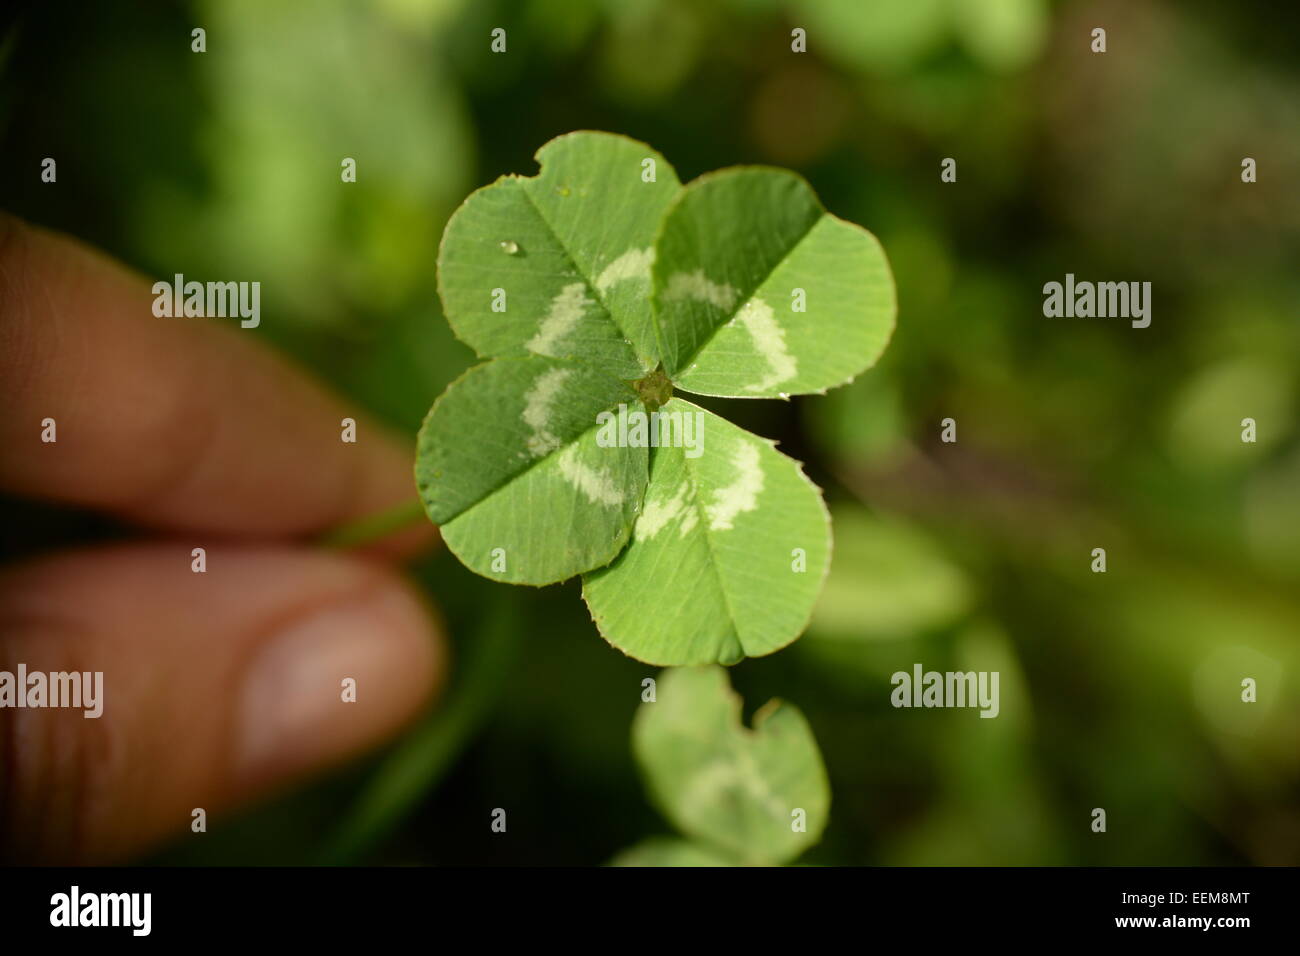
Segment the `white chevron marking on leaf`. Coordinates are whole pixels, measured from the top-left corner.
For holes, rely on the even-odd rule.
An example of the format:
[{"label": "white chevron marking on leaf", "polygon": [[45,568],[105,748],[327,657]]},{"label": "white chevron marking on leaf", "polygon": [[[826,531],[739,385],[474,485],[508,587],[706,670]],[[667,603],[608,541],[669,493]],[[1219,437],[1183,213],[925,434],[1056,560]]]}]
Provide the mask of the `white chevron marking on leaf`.
[{"label": "white chevron marking on leaf", "polygon": [[549,370],[540,375],[525,395],[525,407],[522,414],[523,421],[534,431],[527,441],[528,449],[535,457],[540,457],[559,447],[560,440],[548,430],[551,406],[564,383],[572,373],[571,369],[558,368]]},{"label": "white chevron marking on leaf", "polygon": [[725,283],[716,283],[707,278],[700,268],[690,273],[678,272],[670,277],[663,295],[666,300],[673,301],[688,299],[707,302],[722,310],[729,310],[734,304],[737,294],[733,287]]},{"label": "white chevron marking on leaf", "polygon": [[585,284],[581,282],[567,284],[553,299],[547,314],[543,319],[539,331],[524,345],[528,350],[537,354],[554,355],[557,343],[575,327],[587,308],[595,303],[585,295]]},{"label": "white chevron marking on leaf", "polygon": [[745,442],[738,446],[732,460],[737,469],[737,476],[731,484],[714,492],[713,500],[707,507],[711,530],[732,530],[734,519],[741,513],[754,510],[757,505],[757,499],[764,486],[764,476],[761,466],[760,451],[755,445]]},{"label": "white chevron marking on leaf", "polygon": [[619,256],[602,271],[595,283],[597,289],[603,292],[618,282],[638,279],[649,280],[651,267],[654,260],[654,249],[651,247],[643,249],[631,249]]},{"label": "white chevron marking on leaf", "polygon": [[757,383],[747,386],[745,390],[751,392],[764,391],[795,376],[798,370],[796,360],[787,349],[784,331],[776,320],[773,309],[761,299],[756,297],[749,300],[740,310],[736,318],[747,330],[757,351],[771,367],[772,372]]},{"label": "white chevron marking on leaf", "polygon": [[578,445],[571,445],[557,457],[560,473],[592,503],[612,507],[620,505],[624,499],[624,495],[607,472],[598,471],[578,459]]}]

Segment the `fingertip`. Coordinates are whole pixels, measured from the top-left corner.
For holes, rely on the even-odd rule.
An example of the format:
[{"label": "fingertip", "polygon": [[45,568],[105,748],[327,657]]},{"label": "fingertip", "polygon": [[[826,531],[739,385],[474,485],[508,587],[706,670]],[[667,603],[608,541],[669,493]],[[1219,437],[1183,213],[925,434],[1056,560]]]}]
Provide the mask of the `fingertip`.
[{"label": "fingertip", "polygon": [[242,677],[233,750],[233,771],[238,789],[252,794],[350,757],[389,737],[428,706],[445,674],[445,646],[428,606],[401,580],[384,574],[363,592],[310,609],[277,625],[257,646]]},{"label": "fingertip", "polygon": [[132,857],[187,827],[196,807],[216,815],[349,759],[387,739],[427,708],[445,682],[448,664],[443,626],[427,600],[392,567],[359,557],[299,548],[218,544],[207,546],[202,570],[191,564],[189,541],[103,547],[51,556],[0,571],[0,669],[102,675],[102,712],[89,720],[71,708],[9,711],[0,723],[0,751],[6,783],[0,804],[0,857],[43,863],[110,862]]}]

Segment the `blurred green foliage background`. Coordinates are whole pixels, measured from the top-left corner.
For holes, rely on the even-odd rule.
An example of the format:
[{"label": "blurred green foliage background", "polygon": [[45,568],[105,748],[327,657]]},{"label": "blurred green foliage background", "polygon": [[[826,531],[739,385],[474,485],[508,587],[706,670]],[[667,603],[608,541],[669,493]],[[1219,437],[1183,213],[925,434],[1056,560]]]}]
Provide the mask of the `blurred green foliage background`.
[{"label": "blurred green foliage background", "polygon": [[[804,709],[822,746],[834,790],[830,827],[805,862],[832,864],[1294,864],[1300,861],[1300,79],[1300,9],[1267,3],[998,0],[221,0],[152,4],[88,2],[35,4],[11,19],[3,44],[4,206],[98,245],[148,274],[261,280],[262,335],[385,419],[413,433],[433,398],[474,359],[450,334],[435,295],[435,260],[443,223],[468,192],[506,172],[533,173],[532,152],[553,135],[582,127],[626,133],[662,149],[685,180],[722,165],[771,162],[806,174],[831,211],[880,236],[899,283],[899,330],[880,365],[844,390],[787,403],[709,402],[803,461],[835,510],[834,568],[809,633],[789,649],[732,669],[749,711],[776,695]],[[162,853],[165,862],[601,863],[643,837],[672,831],[648,803],[629,751],[629,725],[650,668],[611,650],[596,633],[572,584],[536,591],[480,581],[444,554],[416,569],[451,621],[457,668],[440,710],[387,752]],[[929,669],[1001,670],[1001,715],[891,709],[889,675],[919,662]],[[1152,281],[1153,324],[1139,331],[1120,320],[1043,318],[1041,285],[1069,272],[1083,279]],[[42,157],[58,157],[58,188],[39,184]],[[508,808],[509,833],[490,833],[491,808]],[[340,184],[341,158],[357,159],[358,183]],[[1107,548],[1108,573],[1090,573],[1091,548]],[[957,419],[958,443],[939,442],[940,419]],[[492,28],[507,29],[508,53],[489,52]],[[958,182],[940,183],[942,158],[958,159]],[[1108,53],[1089,51],[1094,26],[1107,28]],[[1258,183],[1239,181],[1244,156],[1258,160]],[[1108,833],[1090,831],[1092,807],[1107,809]],[[1258,420],[1258,443],[1240,441],[1242,418]],[[1239,701],[1245,676],[1258,680],[1258,703]],[[207,53],[190,52],[193,27],[207,29]],[[807,30],[807,54],[790,51],[793,28]]]}]

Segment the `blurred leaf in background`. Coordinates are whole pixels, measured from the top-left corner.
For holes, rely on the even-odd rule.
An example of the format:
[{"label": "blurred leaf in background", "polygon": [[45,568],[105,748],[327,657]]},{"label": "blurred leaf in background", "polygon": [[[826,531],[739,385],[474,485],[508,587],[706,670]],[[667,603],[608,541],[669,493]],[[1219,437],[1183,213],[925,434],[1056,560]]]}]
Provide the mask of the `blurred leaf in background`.
[{"label": "blurred leaf in background", "polygon": [[672,668],[659,674],[653,697],[642,702],[633,726],[633,746],[651,794],[666,816],[695,842],[685,843],[655,839],[624,853],[614,862],[624,865],[704,865],[705,856],[747,865],[779,865],[790,861],[818,841],[825,826],[831,797],[817,744],[803,715],[793,705],[772,699],[755,713],[751,729],[742,723],[742,700],[732,691],[724,667]]},{"label": "blurred leaf in background", "polygon": [[[434,295],[434,269],[443,223],[473,182],[474,139],[464,98],[436,51],[460,4],[451,0],[394,0],[366,7],[338,0],[293,0],[270,4],[237,0],[196,4],[193,18],[209,32],[208,52],[197,58],[200,84],[211,107],[195,131],[195,149],[207,165],[204,186],[199,191],[165,179],[151,184],[141,197],[134,240],[151,260],[205,275],[255,276],[263,283],[281,342],[297,338],[327,373],[354,384],[378,411],[409,428],[417,424],[438,384],[456,375],[468,354],[447,333]],[[355,182],[343,177],[347,161],[355,165]]]},{"label": "blurred leaf in background", "polygon": [[[209,51],[200,58],[201,77],[213,106],[210,119],[199,131],[199,150],[209,163],[212,189],[196,197],[161,189],[143,199],[147,213],[138,224],[140,243],[162,255],[176,255],[178,243],[188,243],[214,273],[259,274],[291,317],[312,322],[355,322],[356,314],[383,313],[409,303],[415,289],[427,289],[443,222],[472,182],[473,142],[462,98],[435,56],[441,22],[435,1],[364,7],[338,0],[292,0],[270,4],[237,0],[199,5],[194,16],[210,33]],[[343,181],[343,160],[356,160],[356,183]]]}]

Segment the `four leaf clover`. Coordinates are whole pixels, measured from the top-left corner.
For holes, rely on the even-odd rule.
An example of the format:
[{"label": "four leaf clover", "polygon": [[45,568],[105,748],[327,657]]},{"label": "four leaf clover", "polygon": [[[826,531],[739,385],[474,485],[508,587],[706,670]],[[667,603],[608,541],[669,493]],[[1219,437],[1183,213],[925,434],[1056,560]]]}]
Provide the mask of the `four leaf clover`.
[{"label": "four leaf clover", "polygon": [[[643,143],[608,133],[576,132],[553,139],[536,154],[542,170],[534,177],[507,176],[471,195],[447,224],[438,261],[439,294],[452,329],[484,359],[438,397],[420,431],[415,475],[421,498],[452,552],[472,571],[500,581],[541,586],[582,574],[584,599],[606,640],[635,658],[660,665],[728,663],[775,651],[795,639],[806,625],[830,560],[829,518],[819,491],[795,463],[767,441],[672,393],[755,398],[817,393],[848,382],[876,361],[893,331],[895,304],[892,277],[882,248],[870,232],[828,214],[804,179],[788,171],[763,167],[721,169],[682,187],[667,160]],[[610,419],[629,410],[668,423],[680,439],[683,420],[698,423],[697,445],[604,440]]]}]

